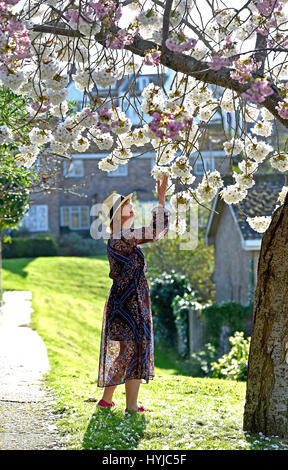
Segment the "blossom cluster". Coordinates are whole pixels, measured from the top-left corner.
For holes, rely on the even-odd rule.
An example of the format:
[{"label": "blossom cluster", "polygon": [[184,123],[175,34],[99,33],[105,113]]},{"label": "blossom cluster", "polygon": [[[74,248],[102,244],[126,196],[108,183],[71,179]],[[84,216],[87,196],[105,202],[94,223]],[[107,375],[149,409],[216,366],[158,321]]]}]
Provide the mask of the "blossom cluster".
[{"label": "blossom cluster", "polygon": [[[16,159],[19,165],[32,166],[42,146],[54,153],[85,152],[93,142],[101,150],[109,150],[110,154],[99,162],[99,168],[104,171],[113,171],[121,164],[127,164],[133,156],[131,147],[141,147],[150,142],[155,150],[155,166],[151,173],[155,180],[165,174],[169,176],[167,195],[171,195],[171,203],[179,208],[211,201],[219,189],[221,197],[229,204],[235,204],[245,198],[249,189],[255,184],[253,176],[261,162],[267,161],[280,172],[288,171],[288,155],[283,151],[272,154],[273,149],[265,139],[271,135],[273,114],[267,110],[259,107],[276,90],[267,74],[257,75],[262,62],[255,59],[254,54],[243,59],[240,42],[260,34],[266,37],[269,46],[288,43],[285,33],[279,26],[287,21],[287,12],[282,2],[269,0],[253,1],[249,6],[249,19],[245,21],[235,8],[218,9],[199,35],[186,34],[183,20],[195,12],[193,0],[176,0],[172,2],[168,34],[165,44],[170,53],[191,57],[196,61],[205,60],[205,65],[215,71],[230,66],[230,77],[247,89],[241,94],[227,89],[220,99],[207,84],[186,75],[164,94],[161,87],[152,81],[142,90],[140,109],[152,119],[142,127],[132,130],[132,122],[119,107],[105,104],[105,99],[97,97],[96,105],[89,104],[73,116],[66,117],[69,76],[65,71],[67,65],[71,64],[71,51],[76,43],[72,41],[73,47],[60,35],[53,38],[33,30],[34,18],[29,13],[29,5],[24,6],[22,16],[29,18],[21,21],[10,10],[17,0],[10,0],[1,3],[2,29],[0,33],[0,84],[9,87],[14,93],[29,98],[27,108],[30,117],[46,114],[60,118],[53,130],[36,126],[30,128],[28,145],[21,145]],[[112,87],[127,74],[137,73],[142,64],[159,67],[162,59],[163,16],[156,7],[148,7],[137,0],[125,6],[115,1],[92,1],[84,2],[80,1],[66,8],[62,19],[70,29],[80,32],[73,55],[75,67],[72,77],[76,88],[88,96],[95,87],[105,89]],[[190,160],[191,148],[201,161],[200,140],[204,127],[218,111],[229,113],[240,112],[243,123],[241,135],[230,133],[224,145],[226,156],[243,156],[233,176],[235,183],[225,188],[218,172],[205,172],[201,183],[192,188],[195,178]],[[281,98],[275,110],[282,119],[288,119],[288,91],[285,84],[278,84],[281,79],[287,79],[288,67],[283,64],[280,68],[276,66],[271,74],[279,86]],[[153,40],[156,46],[143,51],[143,58],[129,53],[124,68],[114,59],[113,52],[120,50],[122,55],[138,36],[149,41]],[[0,144],[13,142],[12,128],[3,124],[0,128]],[[102,57],[91,38],[101,32],[105,36],[100,41],[109,52]],[[127,27],[118,27],[125,7],[135,16]],[[175,178],[185,185],[185,191],[175,194]],[[57,0],[47,0],[45,8],[59,7]],[[244,128],[247,123],[253,123],[249,132]],[[182,218],[178,230],[185,226]]]}]

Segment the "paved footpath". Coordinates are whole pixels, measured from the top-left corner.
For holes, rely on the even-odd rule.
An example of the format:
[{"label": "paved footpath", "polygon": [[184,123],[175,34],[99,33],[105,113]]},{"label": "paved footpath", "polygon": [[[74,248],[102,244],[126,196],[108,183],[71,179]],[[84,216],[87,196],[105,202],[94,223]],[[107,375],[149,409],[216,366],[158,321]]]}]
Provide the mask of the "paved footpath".
[{"label": "paved footpath", "polygon": [[31,291],[5,291],[4,296],[4,304],[0,309],[0,450],[50,450],[65,449],[64,439],[57,434],[56,422],[57,418],[53,406],[55,399],[50,391],[43,387],[43,374],[49,371],[50,367],[44,342],[36,332],[30,328],[30,315],[33,310],[31,306]]}]

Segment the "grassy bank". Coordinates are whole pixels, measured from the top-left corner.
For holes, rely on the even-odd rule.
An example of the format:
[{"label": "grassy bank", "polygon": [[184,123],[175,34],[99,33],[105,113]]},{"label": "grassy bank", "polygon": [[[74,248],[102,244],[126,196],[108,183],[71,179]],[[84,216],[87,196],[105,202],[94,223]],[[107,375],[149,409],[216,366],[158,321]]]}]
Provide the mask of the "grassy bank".
[{"label": "grassy bank", "polygon": [[57,399],[55,410],[60,415],[59,429],[62,434],[67,436],[68,448],[77,449],[257,449],[288,448],[287,443],[280,439],[245,435],[241,428],[246,384],[220,380],[192,378],[186,375],[178,355],[165,348],[155,348],[155,380],[141,386],[139,400],[149,411],[144,414],[124,414],[125,402],[124,385],[117,388],[113,399],[117,406],[111,410],[98,410],[95,403],[84,402],[90,397],[100,398],[103,390],[97,387],[100,334],[104,304],[112,282],[108,276],[109,268],[106,256],[94,258],[61,257],[3,260],[3,286],[5,290],[32,290],[33,308],[32,324],[45,342],[52,371],[47,375],[47,385],[53,389]]}]

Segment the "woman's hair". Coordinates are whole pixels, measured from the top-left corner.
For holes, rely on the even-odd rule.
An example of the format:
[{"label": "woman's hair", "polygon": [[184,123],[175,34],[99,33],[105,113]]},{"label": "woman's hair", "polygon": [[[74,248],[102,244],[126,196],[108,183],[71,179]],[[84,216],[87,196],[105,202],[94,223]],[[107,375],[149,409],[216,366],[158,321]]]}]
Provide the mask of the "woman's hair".
[{"label": "woman's hair", "polygon": [[[121,228],[122,226],[122,209],[126,204],[130,202],[131,198],[130,196],[125,202],[116,213],[109,225],[110,229],[110,234],[114,233],[113,232],[114,224],[114,222],[116,222],[115,224],[116,226]],[[120,219],[121,217],[121,221]]]}]

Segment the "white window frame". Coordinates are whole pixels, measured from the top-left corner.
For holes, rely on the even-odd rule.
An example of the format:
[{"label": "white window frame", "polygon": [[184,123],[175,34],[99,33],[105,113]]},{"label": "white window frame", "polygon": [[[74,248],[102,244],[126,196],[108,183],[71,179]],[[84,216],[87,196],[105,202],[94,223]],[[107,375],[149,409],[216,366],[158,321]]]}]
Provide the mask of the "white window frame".
[{"label": "white window frame", "polygon": [[[29,209],[20,223],[19,226],[27,228],[28,230],[32,232],[49,231],[48,222],[48,205],[44,205],[44,204],[40,205],[35,204],[31,205],[30,205]],[[30,219],[32,210],[36,210],[36,218],[35,216],[36,223],[36,227],[32,228],[31,226]],[[43,209],[45,210],[45,225],[41,227],[40,224],[40,219],[39,214],[40,210],[44,210]]]},{"label": "white window frame", "polygon": [[[202,161],[201,157],[198,157],[196,163],[195,161],[194,171],[195,175],[204,175],[203,167],[203,163],[204,162],[205,170],[208,171],[208,170],[213,171],[215,170],[215,161],[214,157],[203,157],[203,161],[202,163]],[[200,168],[198,171],[198,166],[200,166]]]},{"label": "white window frame", "polygon": [[[84,175],[84,163],[83,159],[73,158],[71,159],[73,160],[64,160],[63,163],[63,174],[66,178],[73,177],[83,177]],[[81,174],[77,173],[76,172],[76,166],[80,164],[78,163],[81,163]],[[70,172],[69,169],[69,165],[70,167]]]},{"label": "white window frame", "polygon": [[[76,206],[70,205],[66,205],[64,206],[60,206],[60,227],[64,227],[67,225],[64,225],[63,221],[64,217],[63,212],[64,208],[69,210],[69,224],[68,226],[70,230],[84,230],[89,229],[90,225],[90,209],[88,205],[74,205]],[[72,215],[73,211],[78,212],[78,214],[80,225],[81,223],[81,208],[84,208],[83,207],[87,209],[87,225],[83,226],[78,226],[77,228],[73,227],[72,226]]]},{"label": "white window frame", "polygon": [[116,170],[111,171],[107,172],[108,176],[111,177],[117,177],[128,176],[128,163],[124,164],[119,164]]}]

